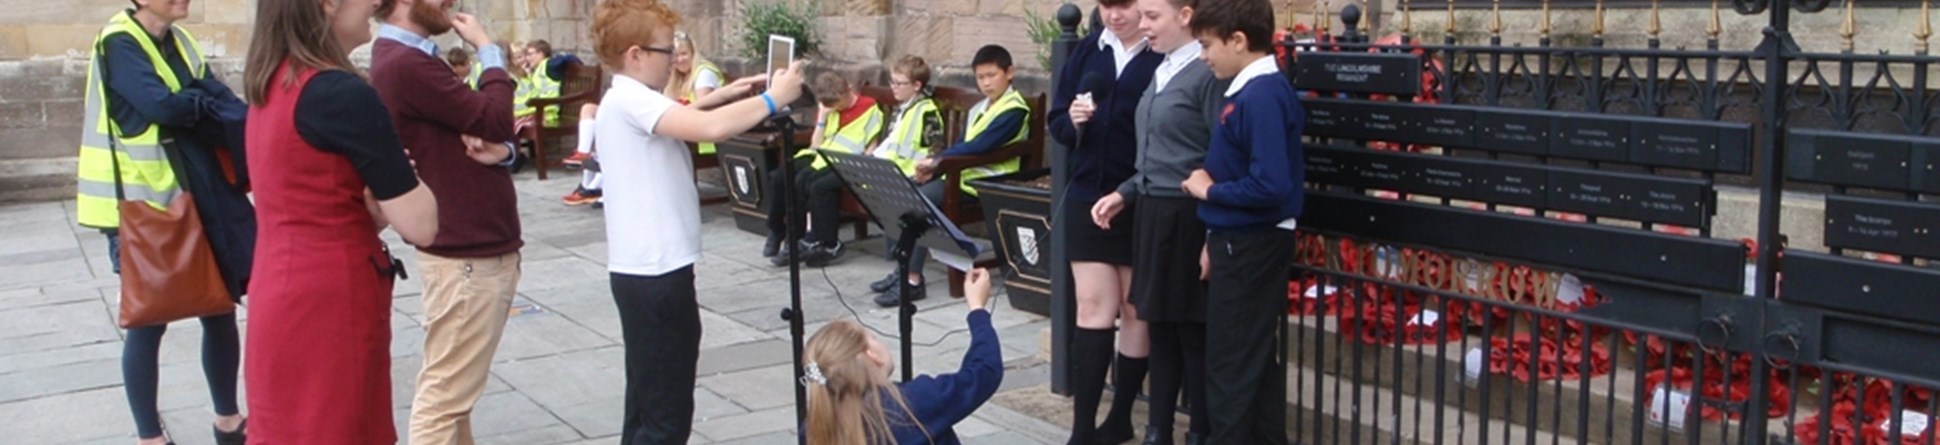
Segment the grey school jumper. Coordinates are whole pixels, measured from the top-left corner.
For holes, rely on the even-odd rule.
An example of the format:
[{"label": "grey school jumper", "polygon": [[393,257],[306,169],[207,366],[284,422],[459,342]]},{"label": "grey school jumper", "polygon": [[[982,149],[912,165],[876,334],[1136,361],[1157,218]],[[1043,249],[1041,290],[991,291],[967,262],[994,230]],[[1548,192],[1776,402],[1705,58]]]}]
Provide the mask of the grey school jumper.
[{"label": "grey school jumper", "polygon": [[[1137,173],[1116,189],[1129,203],[1141,195],[1164,197],[1188,197],[1180,186],[1193,169],[1201,167],[1211,138],[1211,130],[1225,101],[1223,94],[1227,83],[1216,80],[1206,63],[1200,60],[1192,60],[1169,81],[1164,91],[1155,91],[1159,83],[1155,82],[1144,91],[1136,113],[1138,140],[1136,165]],[[1157,119],[1181,115],[1203,116],[1203,119],[1190,122],[1176,122],[1171,125],[1155,125]]]}]

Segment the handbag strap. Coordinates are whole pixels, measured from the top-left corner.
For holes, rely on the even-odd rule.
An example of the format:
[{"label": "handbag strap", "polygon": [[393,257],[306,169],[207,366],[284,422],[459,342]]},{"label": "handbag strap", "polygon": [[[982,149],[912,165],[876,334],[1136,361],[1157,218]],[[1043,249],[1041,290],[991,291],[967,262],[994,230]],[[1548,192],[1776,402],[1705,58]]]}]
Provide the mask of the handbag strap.
[{"label": "handbag strap", "polygon": [[102,76],[97,85],[89,86],[100,89],[101,111],[97,118],[104,120],[103,125],[107,128],[109,135],[108,140],[113,171],[114,190],[117,201],[126,201],[124,187],[119,160],[118,149],[120,134],[118,125],[114,122],[109,104],[108,77],[109,68],[107,63],[105,43],[107,39],[101,39],[96,43],[94,64]]}]

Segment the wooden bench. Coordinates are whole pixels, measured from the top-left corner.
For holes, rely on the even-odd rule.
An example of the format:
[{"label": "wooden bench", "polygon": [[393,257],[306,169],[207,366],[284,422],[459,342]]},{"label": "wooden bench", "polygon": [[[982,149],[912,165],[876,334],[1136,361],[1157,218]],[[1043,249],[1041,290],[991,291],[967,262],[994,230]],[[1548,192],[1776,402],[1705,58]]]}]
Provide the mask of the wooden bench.
[{"label": "wooden bench", "polygon": [[[520,138],[531,142],[531,164],[536,168],[539,179],[547,179],[549,168],[561,164],[566,157],[571,155],[565,151],[571,147],[563,143],[563,137],[578,137],[579,110],[585,104],[596,103],[603,94],[605,89],[604,74],[601,67],[591,64],[576,64],[565,67],[565,77],[561,82],[561,92],[558,97],[529,99],[526,104],[534,109],[537,120],[535,124],[521,129]],[[548,112],[557,112],[557,125],[546,125],[544,117]]]},{"label": "wooden bench", "polygon": [[[1020,158],[1020,171],[1041,167],[1045,156],[1047,107],[1045,94],[1025,95],[1031,111],[1029,120],[1026,124],[1029,132],[1026,139],[1005,146],[994,152],[976,156],[954,156],[940,158],[934,174],[937,179],[947,183],[943,202],[936,203],[949,219],[959,227],[983,221],[984,215],[981,204],[966,197],[962,189],[962,172],[967,169],[999,163],[1012,158]],[[942,116],[946,145],[935,148],[939,153],[960,139],[967,129],[966,124],[969,109],[986,98],[979,90],[953,87],[936,87],[933,97]],[[887,87],[864,85],[859,88],[859,93],[876,99],[886,114],[894,114],[899,103]],[[951,270],[948,279],[952,297],[963,295],[963,272]],[[981,267],[995,266],[995,259],[976,263]],[[853,199],[845,197],[845,212]]]}]

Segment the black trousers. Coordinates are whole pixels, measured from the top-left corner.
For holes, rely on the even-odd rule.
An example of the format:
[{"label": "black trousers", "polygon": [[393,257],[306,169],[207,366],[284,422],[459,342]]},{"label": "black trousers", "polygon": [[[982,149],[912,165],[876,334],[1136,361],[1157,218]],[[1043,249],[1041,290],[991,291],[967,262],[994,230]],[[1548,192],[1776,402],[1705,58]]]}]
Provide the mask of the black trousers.
[{"label": "black trousers", "polygon": [[696,385],[697,360],[702,331],[696,295],[693,267],[689,266],[660,276],[642,276],[610,273],[611,287],[620,316],[624,343],[626,376],[624,414],[620,443],[624,445],[681,445],[689,442],[695,407],[693,395]]},{"label": "black trousers", "polygon": [[1211,444],[1286,445],[1286,364],[1278,359],[1278,333],[1287,311],[1286,288],[1296,242],[1293,232],[1269,227],[1249,230],[1214,232],[1208,236],[1210,267],[1207,312],[1208,325],[1220,327],[1207,332],[1207,390],[1208,414],[1212,421]]},{"label": "black trousers", "polygon": [[[795,213],[808,212],[810,229],[803,240],[826,245],[834,243],[837,239],[840,211],[840,196],[845,184],[832,167],[821,170],[812,169],[805,158],[791,161],[787,168],[796,168],[794,189],[806,207],[797,209]],[[770,172],[769,189],[766,195],[770,201],[767,224],[771,234],[786,234],[788,213],[781,211],[785,201],[783,170],[778,168]]]}]

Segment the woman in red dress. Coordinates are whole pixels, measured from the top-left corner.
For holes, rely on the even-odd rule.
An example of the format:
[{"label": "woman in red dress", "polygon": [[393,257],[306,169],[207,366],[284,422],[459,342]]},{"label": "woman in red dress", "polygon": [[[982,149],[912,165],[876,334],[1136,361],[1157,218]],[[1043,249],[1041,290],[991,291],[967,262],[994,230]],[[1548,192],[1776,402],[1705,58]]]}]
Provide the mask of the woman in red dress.
[{"label": "woman in red dress", "polygon": [[248,402],[254,415],[248,431],[250,444],[389,444],[397,442],[392,417],[389,351],[392,284],[399,267],[377,234],[389,222],[409,244],[426,244],[435,237],[438,216],[431,191],[419,183],[374,90],[357,73],[347,58],[351,48],[370,40],[369,24],[375,0],[260,0],[245,74],[251,121],[247,129],[248,163],[254,174],[259,229],[244,365]]}]

